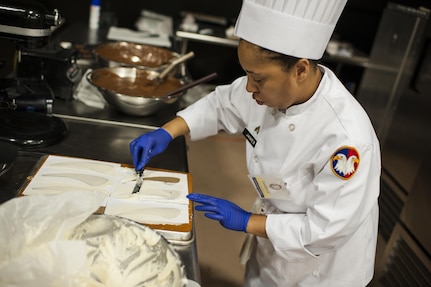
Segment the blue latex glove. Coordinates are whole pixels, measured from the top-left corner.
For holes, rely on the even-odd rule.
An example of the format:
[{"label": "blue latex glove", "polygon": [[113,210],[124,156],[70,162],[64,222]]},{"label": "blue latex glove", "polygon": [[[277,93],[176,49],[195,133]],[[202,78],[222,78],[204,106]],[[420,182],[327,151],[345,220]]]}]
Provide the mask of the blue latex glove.
[{"label": "blue latex glove", "polygon": [[161,128],[156,130],[142,135],[134,140],[130,144],[130,151],[136,171],[141,171],[150,160],[152,157],[165,151],[172,139],[171,135],[165,130]]},{"label": "blue latex glove", "polygon": [[233,230],[246,232],[247,224],[251,215],[251,213],[244,210],[235,204],[229,201],[215,197],[210,196],[201,194],[192,193],[192,194],[187,195],[187,198],[195,202],[203,204],[195,207],[196,210],[206,212],[205,216],[211,219],[218,220],[221,224],[225,228]]}]

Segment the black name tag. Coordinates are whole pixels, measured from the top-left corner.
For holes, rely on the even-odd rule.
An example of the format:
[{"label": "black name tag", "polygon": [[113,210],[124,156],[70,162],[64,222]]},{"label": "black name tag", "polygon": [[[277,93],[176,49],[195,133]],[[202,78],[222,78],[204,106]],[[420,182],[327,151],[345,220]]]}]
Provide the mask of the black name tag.
[{"label": "black name tag", "polygon": [[249,143],[250,143],[254,148],[257,142],[256,140],[250,132],[246,129],[244,129],[243,134]]}]

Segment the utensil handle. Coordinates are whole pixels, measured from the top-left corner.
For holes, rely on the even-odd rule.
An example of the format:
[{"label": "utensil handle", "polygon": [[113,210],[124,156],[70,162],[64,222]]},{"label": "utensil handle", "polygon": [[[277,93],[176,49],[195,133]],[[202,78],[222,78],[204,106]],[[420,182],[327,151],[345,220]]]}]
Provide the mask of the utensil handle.
[{"label": "utensil handle", "polygon": [[192,51],[179,57],[171,62],[168,67],[161,72],[158,76],[159,80],[163,80],[172,69],[179,64],[193,57],[194,57],[194,52]]},{"label": "utensil handle", "polygon": [[160,99],[168,99],[174,95],[193,87],[199,84],[209,81],[218,77],[218,74],[217,73],[213,73],[199,79],[185,85],[184,85],[176,90],[173,91],[159,98]]}]

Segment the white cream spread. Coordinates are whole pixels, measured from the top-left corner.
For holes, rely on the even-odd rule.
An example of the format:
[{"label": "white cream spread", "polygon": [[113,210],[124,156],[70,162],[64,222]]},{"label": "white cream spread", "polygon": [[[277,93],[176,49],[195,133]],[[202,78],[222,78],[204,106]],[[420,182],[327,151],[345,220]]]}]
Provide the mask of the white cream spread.
[{"label": "white cream spread", "polygon": [[112,216],[101,216],[93,215],[74,230],[68,238],[72,240],[85,240],[87,247],[87,264],[91,274],[89,278],[83,278],[86,286],[122,286],[126,287],[137,286],[177,287],[186,286],[187,282],[184,272],[184,268],[178,256],[165,239],[148,227],[139,225],[131,221]]}]

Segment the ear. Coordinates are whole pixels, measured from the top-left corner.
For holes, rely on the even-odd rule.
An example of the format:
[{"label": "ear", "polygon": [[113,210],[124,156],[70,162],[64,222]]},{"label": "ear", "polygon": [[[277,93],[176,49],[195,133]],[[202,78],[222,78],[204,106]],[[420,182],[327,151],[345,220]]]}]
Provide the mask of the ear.
[{"label": "ear", "polygon": [[308,59],[303,58],[299,60],[298,60],[295,65],[295,70],[296,76],[298,83],[300,83],[304,81],[306,79],[310,72],[311,67],[310,62]]}]

